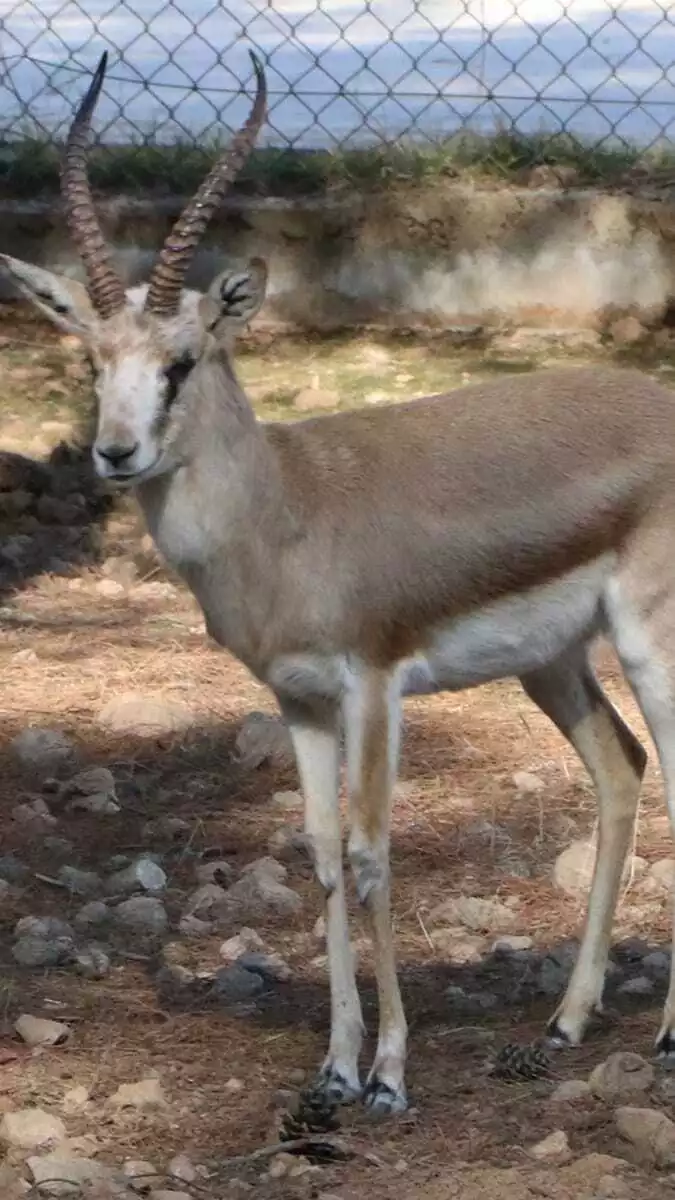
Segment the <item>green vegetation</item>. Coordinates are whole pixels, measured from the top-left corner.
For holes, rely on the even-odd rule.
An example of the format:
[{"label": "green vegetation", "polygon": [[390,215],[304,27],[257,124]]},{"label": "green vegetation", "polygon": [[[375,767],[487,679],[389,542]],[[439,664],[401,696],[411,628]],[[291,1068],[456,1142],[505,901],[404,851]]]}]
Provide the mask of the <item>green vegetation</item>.
[{"label": "green vegetation", "polygon": [[[578,184],[614,183],[636,169],[648,174],[675,171],[675,149],[666,142],[646,150],[620,141],[597,143],[585,142],[567,134],[524,134],[505,128],[487,137],[466,131],[435,142],[404,141],[328,151],[264,148],[254,153],[236,185],[238,192],[251,195],[318,195],[334,189],[372,191],[395,182],[420,182],[467,173],[476,178],[520,182],[533,166],[565,169],[560,182],[570,183],[570,167]],[[137,144],[97,146],[91,152],[91,181],[98,192],[151,192],[156,195],[192,193],[220,152],[224,143],[214,140],[197,144],[184,140],[165,143],[145,139]],[[60,149],[49,137],[28,131],[22,136],[0,143],[0,193],[7,198],[33,197],[57,193]]]}]

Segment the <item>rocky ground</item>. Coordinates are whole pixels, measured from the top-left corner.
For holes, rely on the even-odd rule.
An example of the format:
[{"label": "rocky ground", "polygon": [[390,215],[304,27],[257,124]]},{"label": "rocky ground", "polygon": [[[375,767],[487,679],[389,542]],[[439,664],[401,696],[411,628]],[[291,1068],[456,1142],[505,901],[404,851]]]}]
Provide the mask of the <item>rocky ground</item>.
[{"label": "rocky ground", "polygon": [[[90,479],[86,457],[74,451],[63,410],[41,421],[18,401],[37,385],[10,349],[0,390],[9,451],[0,456],[1,719],[0,764],[0,1196],[218,1200],[231,1196],[461,1200],[601,1200],[675,1196],[675,1082],[651,1057],[670,966],[670,911],[675,859],[657,772],[651,765],[623,890],[606,990],[608,1012],[581,1050],[551,1056],[538,1041],[575,960],[594,847],[595,813],[592,792],[574,755],[511,682],[459,696],[410,701],[394,823],[394,916],[403,990],[411,1028],[408,1114],[376,1125],[358,1107],[336,1114],[317,1106],[310,1084],[325,1047],[328,1007],[324,930],[301,827],[301,804],[288,741],[265,692],[205,639],[201,617],[185,591],[162,570],[129,508],[112,508]],[[30,367],[49,389],[80,378],[71,346],[41,348],[29,323]],[[402,372],[391,349],[359,342],[349,360],[424,390],[411,353]],[[354,935],[371,1050],[376,1016],[371,956],[354,906]],[[602,648],[597,663],[610,692],[643,735],[644,731],[610,654]],[[262,388],[269,348],[245,361],[253,383]],[[319,373],[310,407],[336,383]]]}]

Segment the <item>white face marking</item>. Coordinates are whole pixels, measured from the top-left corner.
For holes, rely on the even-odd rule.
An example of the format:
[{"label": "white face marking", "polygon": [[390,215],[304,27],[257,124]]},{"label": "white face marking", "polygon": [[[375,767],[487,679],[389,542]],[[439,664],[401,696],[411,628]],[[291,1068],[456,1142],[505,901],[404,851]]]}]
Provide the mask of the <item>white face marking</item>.
[{"label": "white face marking", "polygon": [[[167,369],[176,369],[176,364],[197,360],[203,347],[198,307],[201,298],[198,292],[183,292],[179,315],[162,321],[149,322],[141,317],[146,286],[127,292],[128,307],[102,330],[100,345],[95,338],[90,349],[99,371],[96,383],[99,411],[98,429],[94,450],[94,466],[100,476],[118,483],[136,484],[175,465],[168,457],[166,433],[167,402],[173,398]],[[174,380],[179,386],[185,376],[178,374]]]}]

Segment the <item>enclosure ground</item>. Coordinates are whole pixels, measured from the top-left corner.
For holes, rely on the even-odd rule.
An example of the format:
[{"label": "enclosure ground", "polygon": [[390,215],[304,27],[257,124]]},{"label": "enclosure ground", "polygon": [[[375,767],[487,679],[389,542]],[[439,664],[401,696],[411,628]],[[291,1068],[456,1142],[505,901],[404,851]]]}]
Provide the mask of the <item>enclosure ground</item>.
[{"label": "enclosure ground", "polygon": [[[60,729],[74,739],[81,766],[109,766],[117,781],[122,817],[60,814],[57,833],[75,843],[70,862],[100,871],[113,855],[163,849],[142,831],[149,820],[170,813],[190,826],[184,852],[170,858],[167,909],[176,917],[194,889],[197,854],[217,851],[237,869],[266,853],[269,839],[281,825],[301,824],[300,806],[281,807],[274,794],[298,787],[294,770],[238,764],[232,754],[237,729],[252,710],[272,711],[269,697],[237,664],[207,641],[198,609],[180,585],[160,573],[132,510],[123,506],[100,523],[100,565],[82,565],[60,575],[38,570],[4,595],[1,642],[0,854],[14,853],[32,869],[27,883],[3,905],[1,927],[0,1112],[31,1104],[61,1112],[63,1094],[81,1083],[91,1091],[87,1110],[67,1119],[69,1135],[94,1134],[102,1160],[148,1159],[160,1165],[181,1151],[217,1170],[228,1156],[254,1150],[277,1136],[278,1113],[303,1070],[310,1080],[325,1050],[329,1011],[324,949],[314,929],[321,905],[306,864],[291,864],[289,881],[304,898],[300,914],[256,925],[267,947],[282,954],[292,969],[291,981],[270,988],[246,1011],[173,1004],[157,990],[153,958],[119,957],[106,979],[85,980],[66,970],[32,971],[18,967],[11,956],[12,930],[20,915],[57,912],[68,920],[83,902],[39,877],[54,877],[54,853],[10,812],[32,793],[11,752],[11,739],[31,724]],[[344,1111],[342,1134],[354,1157],[298,1180],[264,1178],[253,1168],[234,1173],[255,1195],[444,1200],[619,1197],[657,1197],[675,1194],[674,1176],[629,1164],[625,1177],[602,1158],[553,1170],[531,1162],[525,1150],[560,1126],[568,1132],[575,1160],[590,1153],[631,1158],[607,1104],[593,1099],[559,1108],[548,1103],[555,1082],[584,1076],[613,1050],[630,1048],[649,1058],[664,996],[661,984],[650,997],[613,997],[610,1018],[581,1049],[554,1057],[551,1078],[508,1085],[487,1074],[489,1057],[507,1042],[529,1043],[540,1036],[554,1000],[513,986],[513,974],[493,958],[465,966],[450,962],[429,936],[430,914],[445,898],[464,894],[497,898],[512,905],[518,933],[530,935],[541,952],[579,933],[585,903],[552,888],[551,864],[571,839],[591,833],[596,816],[592,792],[571,750],[511,681],[460,695],[409,702],[393,831],[394,917],[403,992],[411,1026],[408,1115],[376,1125],[358,1107]],[[504,370],[525,372],[542,362],[608,360],[617,354],[602,346],[570,348],[563,340],[515,337],[502,343],[458,345],[457,337],[385,340],[366,334],[320,342],[252,337],[243,348],[239,368],[262,415],[293,416],[299,373],[325,397],[336,391],[344,407],[433,391]],[[39,457],[89,421],[89,382],[76,348],[18,309],[2,314],[0,395],[1,447]],[[187,733],[145,739],[110,735],[98,720],[106,700],[130,691],[181,701],[193,715]],[[626,882],[614,936],[668,945],[671,921],[666,899],[646,901],[634,880]],[[652,753],[637,828],[637,853],[650,862],[671,854],[671,837]],[[69,1044],[31,1056],[11,1034],[16,1015],[25,1011],[69,1021],[75,1031]],[[156,1071],[169,1103],[159,1111],[114,1113],[106,1102],[117,1087]],[[351,904],[370,1050],[375,1026],[372,963],[356,907]],[[643,738],[644,729],[608,649],[601,647],[597,665],[611,694]],[[646,368],[675,382],[675,357],[663,341],[639,350]],[[135,563],[135,578],[114,594],[100,586],[111,558]],[[218,959],[218,936],[185,941],[189,959],[208,965]],[[495,1000],[468,1016],[447,998],[451,986]],[[216,1176],[200,1185],[213,1200],[235,1192]],[[541,789],[523,792],[513,777],[524,770],[543,782]],[[21,531],[3,516],[4,538]],[[665,1089],[657,1105],[673,1115]]]}]

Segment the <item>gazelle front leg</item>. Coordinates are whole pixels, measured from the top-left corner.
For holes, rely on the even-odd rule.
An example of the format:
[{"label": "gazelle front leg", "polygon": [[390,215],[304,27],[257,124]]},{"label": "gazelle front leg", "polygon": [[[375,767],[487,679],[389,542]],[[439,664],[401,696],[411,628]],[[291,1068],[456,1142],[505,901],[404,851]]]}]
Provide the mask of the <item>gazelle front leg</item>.
[{"label": "gazelle front leg", "polygon": [[390,910],[390,872],[389,853],[392,794],[397,768],[401,716],[398,680],[395,676],[373,668],[361,667],[345,698],[344,707],[351,830],[348,851],[360,901],[367,910],[373,946],[379,1005],[379,1030],[376,1056],[367,1081],[364,1098],[371,1110],[382,1115],[404,1111],[407,1104],[404,1076],[407,1036],[407,1026],[397,979]]},{"label": "gazelle front leg", "polygon": [[339,731],[337,710],[326,715],[325,721],[318,723],[315,715],[305,714],[295,705],[284,709],[294,746],[305,804],[305,827],[313,848],[315,872],[326,898],[326,930],[331,998],[331,1028],[329,1050],[321,1071],[321,1081],[328,1096],[344,1104],[361,1095],[358,1063],[363,1033],[362,1013],[355,978],[345,897],[339,805]]}]

